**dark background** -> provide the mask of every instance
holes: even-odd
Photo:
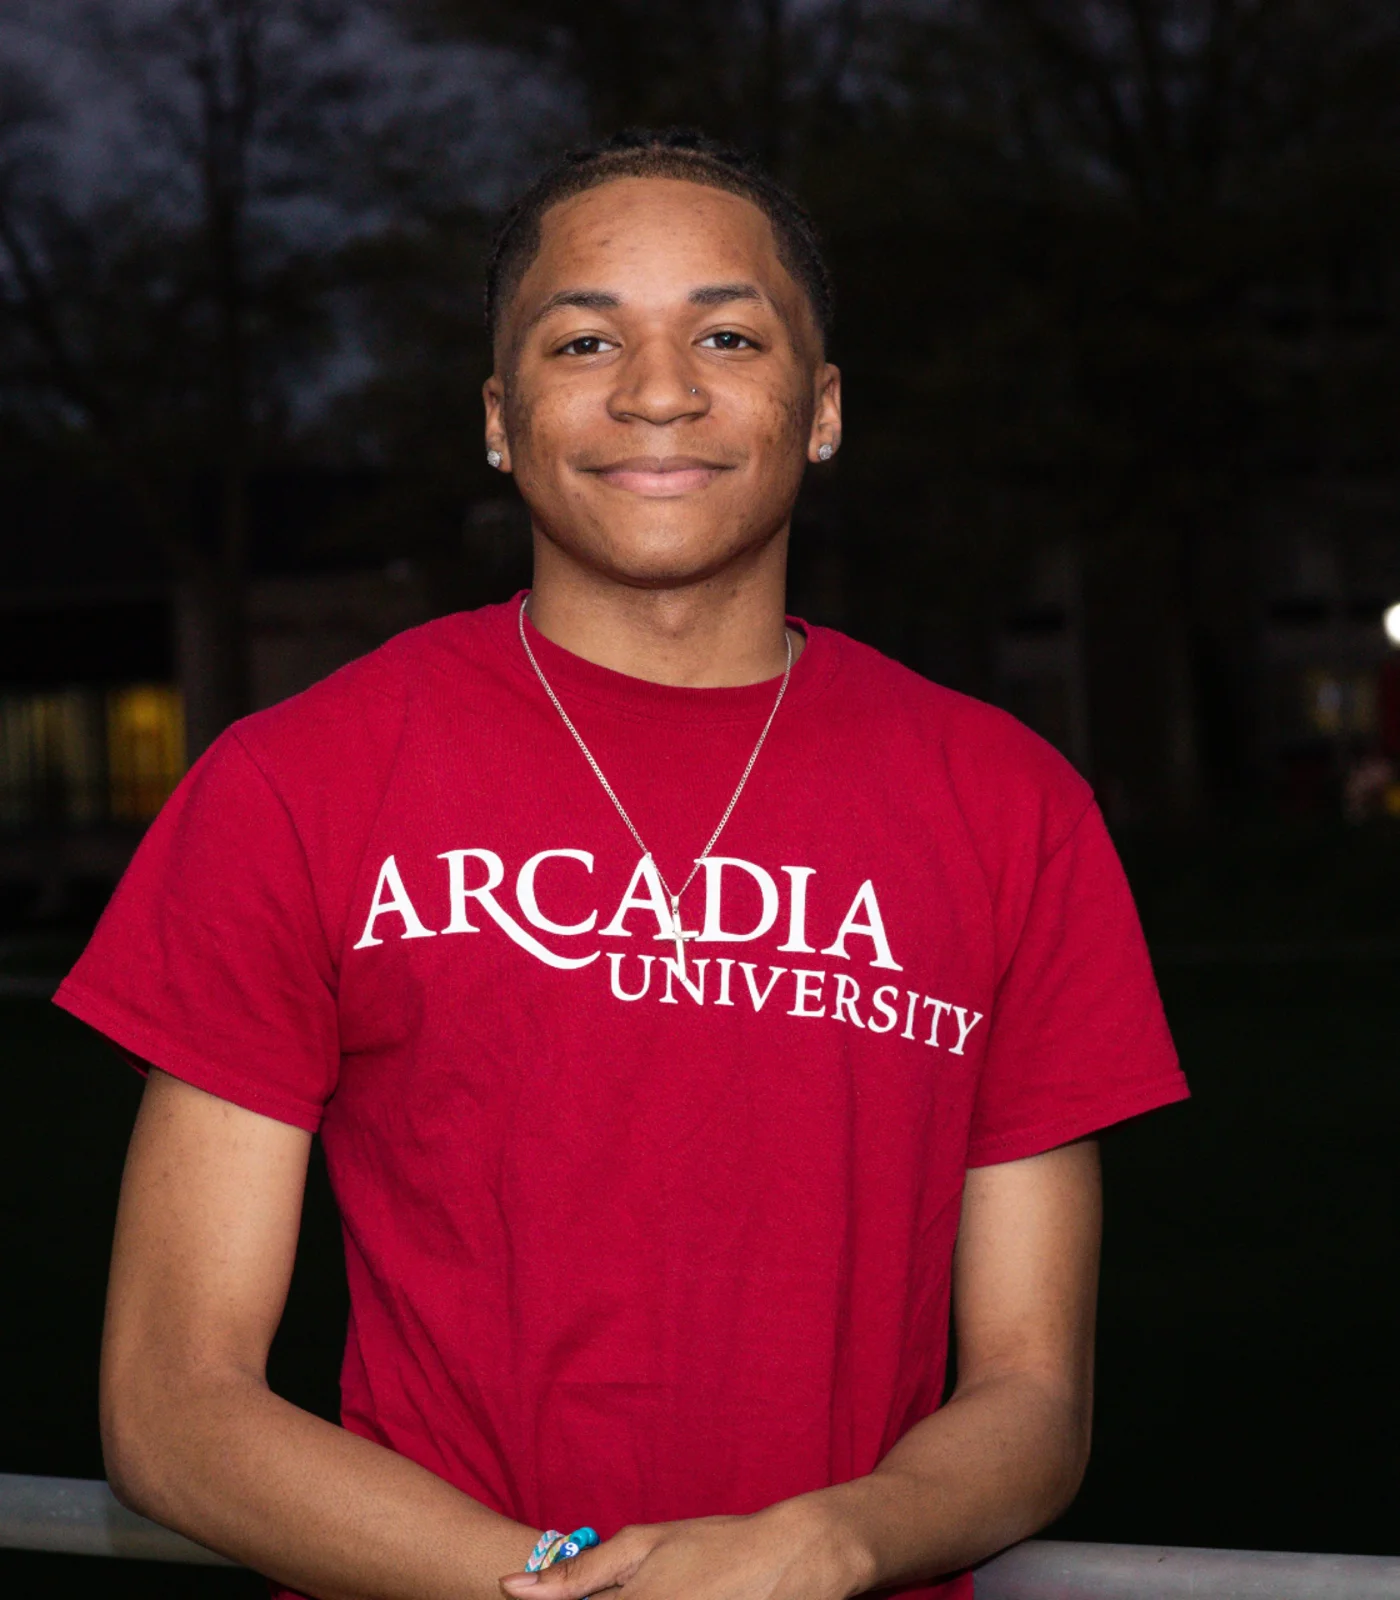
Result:
[[[1096,785],[1133,880],[1194,1099],[1108,1135],[1099,1414],[1091,1475],[1060,1537],[1385,1554],[1396,1549],[1396,997],[1400,992],[1400,682],[1380,617],[1400,596],[1400,14],[1388,0],[882,0],[441,4],[260,0],[44,6],[0,0],[0,1055],[9,1097],[0,1128],[0,1208],[7,1309],[0,1319],[0,1470],[98,1477],[94,1374],[111,1215],[139,1080],[40,993],[74,955],[141,829],[110,794],[99,729],[116,693],[145,684],[177,689],[188,737],[151,780],[164,783],[227,722],[420,617],[504,597],[528,577],[525,532],[509,486],[481,463],[479,269],[486,232],[506,193],[566,143],[629,123],[691,122],[755,148],[812,206],[836,272],[848,425],[838,462],[812,478],[794,526],[793,610],[861,637],[947,684],[1005,704],[1062,747]],[[318,1175],[272,1381],[292,1397],[332,1415],[344,1305],[334,1215]],[[253,1594],[251,1576],[0,1552],[0,1580],[16,1593]]]

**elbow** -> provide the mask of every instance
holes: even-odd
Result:
[[[1042,1527],[1056,1520],[1067,1511],[1077,1496],[1084,1480],[1089,1460],[1089,1449],[1087,1439],[1081,1448],[1070,1454],[1050,1486]]]
[[[104,1373],[100,1412],[100,1435],[105,1474],[112,1493],[121,1505],[136,1513],[159,1520],[162,1500],[160,1464],[165,1453],[159,1428],[154,1425],[149,1409],[132,1390],[134,1386],[112,1381]]]
[[[156,1522],[183,1529],[207,1486],[209,1463],[218,1453],[200,1446],[212,1423],[207,1380],[187,1371],[171,1372],[159,1359],[103,1364],[100,1399],[100,1433],[105,1473],[112,1492],[121,1505]]]
[[[156,1505],[148,1492],[143,1492],[142,1482],[138,1475],[130,1471],[126,1463],[117,1461],[104,1443],[103,1451],[104,1467],[107,1485],[118,1504],[130,1511],[151,1520],[159,1520]]]
[[[101,1372],[99,1425],[105,1473],[113,1496],[127,1509],[197,1539],[211,1512],[227,1495],[227,1465],[241,1415],[266,1385],[243,1371],[218,1362],[196,1362],[147,1346],[121,1355],[107,1351]]]
[[[1092,1426],[1091,1410],[1087,1403],[1071,1403],[1068,1414],[1058,1430],[1057,1448],[1050,1453],[1036,1532],[1057,1519],[1069,1509],[1083,1484],[1090,1458]]]

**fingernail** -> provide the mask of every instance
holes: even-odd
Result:
[[[532,1573],[523,1573],[506,1577],[502,1581],[504,1585],[512,1588],[527,1587],[533,1586],[539,1582],[539,1575]]]

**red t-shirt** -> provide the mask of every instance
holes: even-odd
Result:
[[[1004,713],[936,686],[836,632],[812,626],[771,733],[719,844],[681,902],[690,941],[681,971],[658,883],[530,668],[517,635],[518,601],[418,627],[297,697],[235,725],[198,764],[154,824],[58,1002],[140,1058],[243,1107],[321,1134],[343,1222],[352,1309],[341,1385],[345,1426],[419,1462],[485,1504],[537,1527],[621,1524],[747,1511],[866,1472],[943,1394],[953,1246],[966,1167],[1023,1158],[1185,1095],[1130,895],[1088,787],[1051,748]],[[773,702],[776,684],[692,690],[632,679],[576,658],[531,630],[538,659],[673,887],[682,882],[721,814]]]

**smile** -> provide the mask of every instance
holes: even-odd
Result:
[[[603,467],[588,469],[605,483],[628,492],[650,498],[678,497],[705,488],[723,473],[733,469],[725,465],[688,456],[654,457],[639,456],[615,462]]]

